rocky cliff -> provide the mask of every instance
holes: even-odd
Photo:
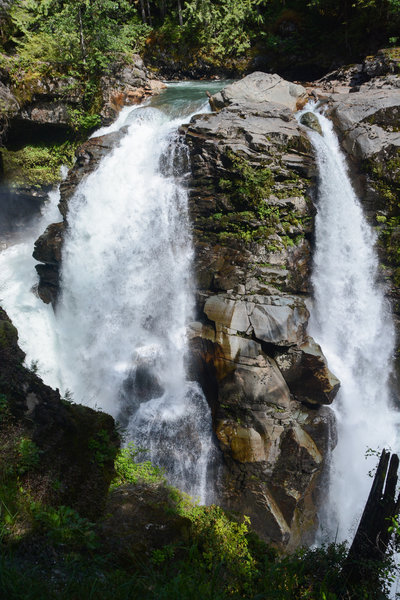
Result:
[[[56,74],[40,75],[24,70],[16,57],[3,55],[0,74],[0,231],[5,234],[25,225],[27,220],[39,212],[51,188],[61,181],[60,165],[72,166],[74,159],[74,151],[87,134],[100,125],[107,125],[113,121],[123,107],[139,103],[151,95],[158,93],[166,86],[147,70],[140,56],[133,56],[131,63],[113,62],[97,83],[96,93],[89,103],[87,85],[79,78]]]
[[[331,415],[323,406],[333,400],[340,383],[329,371],[320,348],[307,334],[309,282],[314,209],[312,201],[315,185],[315,166],[307,136],[295,117],[295,110],[307,101],[305,89],[270,75],[254,73],[240,82],[230,86],[210,101],[220,112],[195,117],[185,130],[185,140],[189,147],[192,167],[190,186],[190,210],[194,226],[195,265],[198,321],[191,324],[192,367],[194,375],[199,377],[213,410],[214,427],[224,458],[224,471],[221,483],[222,504],[231,509],[250,515],[253,525],[262,536],[280,545],[295,545],[312,540],[316,525],[318,490],[327,452],[333,441]]]

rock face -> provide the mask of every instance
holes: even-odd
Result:
[[[17,100],[8,87],[4,83],[0,81],[0,140],[2,140],[9,126],[10,120],[18,113],[19,109],[19,105]]]
[[[18,333],[5,313],[0,307],[0,433],[2,461],[0,465],[0,475],[3,483],[18,473],[18,487],[22,486],[31,499],[49,505],[69,505],[91,519],[98,517],[103,510],[109,485],[114,472],[113,463],[119,444],[112,417],[80,405],[75,405],[61,400],[59,393],[46,386],[37,375],[23,366],[24,354],[18,346]]]
[[[167,86],[164,83],[154,77],[152,73],[146,69],[142,59],[138,55],[134,55],[132,65],[115,65],[111,67],[110,73],[104,76],[101,81],[101,88],[103,100],[103,107],[100,114],[101,114],[103,124],[110,124],[117,116],[122,107],[137,104],[141,102],[146,98],[152,95],[157,94]]]
[[[8,134],[14,143],[20,139],[25,143],[31,138],[51,136],[54,140],[58,133],[61,139],[73,129],[76,113],[81,110],[85,91],[81,82],[74,77],[58,78],[50,76],[24,80],[24,73],[19,73],[20,79],[26,81],[22,87],[14,87],[8,82],[0,82],[0,134],[8,129]],[[114,120],[123,106],[139,103],[147,97],[160,92],[166,86],[146,69],[141,58],[135,54],[130,64],[117,63],[110,65],[108,73],[102,77],[100,82],[101,106],[100,115],[103,125],[108,124]]]
[[[280,546],[292,547],[312,540],[317,521],[318,485],[331,438],[332,416],[322,405],[332,402],[340,384],[329,371],[321,350],[306,333],[309,315],[305,300],[309,292],[310,248],[314,211],[311,200],[314,185],[315,167],[308,140],[292,113],[303,91],[290,92],[290,84],[278,78],[256,73],[223,90],[216,102],[226,105],[219,113],[194,117],[184,132],[191,156],[190,209],[194,225],[195,267],[197,282],[197,320],[190,328],[193,376],[197,376],[212,406],[215,431],[224,457],[221,496],[222,506],[250,515],[253,526],[262,537]],[[271,80],[286,93],[271,98]],[[248,92],[255,81],[256,94]]]
[[[116,132],[90,139],[78,148],[76,155],[76,163],[60,186],[60,196],[59,209],[63,217],[63,221],[49,225],[46,230],[35,243],[33,257],[41,263],[36,266],[39,278],[38,294],[45,303],[56,303],[59,290],[59,280],[62,248],[65,231],[67,224],[68,202],[76,190],[79,184],[83,182],[89,174],[95,170],[104,156],[108,154],[118,143],[124,134],[123,129]]]
[[[192,167],[190,186],[190,211],[194,226],[195,270],[197,285],[197,320],[190,325],[191,352],[189,369],[202,385],[212,409],[214,427],[224,459],[224,465],[219,486],[220,500],[224,507],[250,516],[254,527],[266,539],[281,547],[311,542],[317,525],[318,488],[326,454],[331,443],[332,416],[324,406],[333,400],[340,383],[329,371],[320,348],[307,336],[309,279],[314,209],[312,203],[315,169],[309,141],[293,113],[298,98],[303,98],[303,91],[274,76],[276,87],[285,91],[271,100],[271,76],[257,74],[256,78],[249,76],[250,82],[256,81],[257,93],[248,100],[242,92],[249,87],[244,79],[236,98],[230,89],[228,105],[217,113],[197,116],[182,131],[189,149]],[[56,302],[62,241],[68,216],[68,202],[80,182],[95,169],[100,160],[118,141],[120,133],[90,140],[79,149],[76,164],[61,187],[60,210],[65,221],[50,226],[36,243],[34,257],[44,263],[37,268],[41,277],[39,292],[45,301]]]

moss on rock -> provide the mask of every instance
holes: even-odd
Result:
[[[66,141],[62,144],[46,145],[28,145],[17,151],[13,151],[2,148],[1,151],[3,163],[5,181],[12,186],[29,185],[36,187],[55,185],[61,181],[61,174],[60,169],[62,165],[72,166],[74,159],[75,150],[78,144]]]

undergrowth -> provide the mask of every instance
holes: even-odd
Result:
[[[332,544],[314,549],[303,549],[284,557],[252,533],[250,519],[234,517],[218,506],[199,506],[178,490],[167,485],[162,471],[147,461],[136,463],[142,451],[131,444],[119,452],[115,462],[116,475],[110,490],[123,486],[140,484],[141,495],[160,486],[168,490],[169,501],[165,508],[166,515],[172,510],[189,523],[189,534],[177,542],[154,548],[147,554],[132,554],[130,562],[121,564],[116,555],[104,549],[101,528],[67,506],[49,507],[29,498],[29,493],[23,492],[25,504],[23,509],[32,521],[31,530],[10,531],[0,538],[0,598],[10,600],[79,600],[83,599],[110,600],[228,600],[377,600],[385,598],[389,581],[388,564],[379,565],[380,577],[385,579],[382,590],[371,590],[360,581],[360,588],[348,594],[340,571],[347,552],[345,545]],[[18,470],[22,463],[33,475],[37,468],[36,449],[25,441],[15,456],[13,487],[8,489],[9,500],[21,485]],[[7,530],[3,479],[0,495],[2,506],[0,521]],[[15,503],[12,510],[22,510],[22,504]],[[11,514],[8,520],[17,519],[17,514]]]

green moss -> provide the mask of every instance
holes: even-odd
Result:
[[[10,151],[3,148],[1,150],[4,168],[4,179],[10,184],[16,186],[20,185],[45,186],[54,185],[60,182],[61,178],[60,169],[62,165],[72,166],[74,159],[75,150],[77,144],[67,141],[62,144],[52,145],[51,146],[41,145],[34,146],[28,145],[17,151]]]
[[[262,216],[259,212],[263,210],[265,200],[271,193],[274,182],[274,177],[271,171],[263,165],[256,167],[252,166],[248,160],[229,150],[223,157],[230,172],[229,179],[219,179],[219,186],[221,190],[228,193],[233,204],[238,211],[251,210]]]

